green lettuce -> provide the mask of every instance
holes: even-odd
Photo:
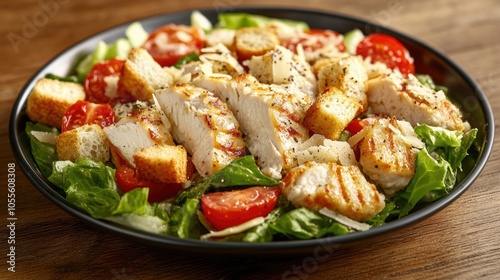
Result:
[[[39,141],[32,133],[34,131],[38,131],[51,133],[56,136],[60,133],[57,129],[38,123],[27,122],[25,131],[29,138],[30,142],[31,152],[36,163],[41,172],[45,177],[49,177],[52,172],[52,166],[53,162],[57,160],[56,149],[56,145]]]
[[[120,202],[120,196],[117,191],[117,187],[115,181],[115,169],[82,157],[77,162],[73,163],[69,161],[58,161],[53,164],[53,173],[47,178],[57,186],[63,189],[66,194],[66,199],[71,203],[81,209],[95,218],[104,218],[113,214],[113,212],[118,206]]]
[[[68,201],[94,218],[107,220],[138,229],[155,233],[166,234],[168,230],[169,215],[165,204],[152,204],[148,203],[149,188],[138,188],[130,191],[120,196],[115,180],[115,169],[104,164],[84,158],[80,158],[77,162],[65,161],[57,161],[53,163],[53,170],[48,179],[57,186],[64,190]]]
[[[477,129],[470,130],[463,134],[442,128],[433,127],[426,125],[421,125],[414,128],[416,133],[426,144],[426,148],[424,148],[418,153],[416,163],[416,172],[407,188],[394,199],[402,206],[399,212],[399,217],[406,216],[419,202],[432,202],[442,197],[450,192],[454,187],[456,183],[458,172],[461,168],[461,163],[468,154],[467,152],[475,140],[477,133]]]
[[[275,223],[279,218],[279,217],[285,213],[284,208],[278,207],[269,213],[265,221],[261,224],[247,231],[245,235],[243,236],[241,241],[246,242],[271,242],[273,239],[273,237],[276,232],[272,229],[271,224]]]
[[[419,137],[425,141],[427,150],[430,152],[432,152],[439,148],[458,147],[461,145],[461,138],[460,134],[456,131],[449,130],[439,127],[435,127],[423,124],[415,127],[414,130]]]
[[[198,239],[200,238],[203,227],[199,220],[198,221],[197,211],[199,204],[199,199],[187,198],[181,206],[174,205],[172,206],[169,214],[170,218],[169,223],[169,235],[174,236],[181,238],[185,238]]]
[[[169,217],[164,203],[150,205],[147,200],[148,198],[149,188],[138,188],[123,194],[118,205],[112,213],[112,216],[105,217],[104,219],[117,223],[134,228],[154,233],[163,234],[168,234],[168,225]]]
[[[416,163],[416,173],[404,192],[399,196],[407,201],[405,205],[401,210],[399,214],[400,217],[407,215],[417,204],[419,201],[427,195],[429,195],[436,199],[448,193],[454,186],[456,177],[450,164],[441,157],[434,159],[428,152],[426,148],[424,148],[418,153]]]
[[[440,85],[436,85],[433,80],[431,76],[429,75],[421,74],[417,74],[416,77],[420,83],[434,90],[435,91],[442,91],[446,94],[448,94],[448,88],[444,86]]]
[[[376,227],[385,224],[390,217],[394,216],[399,214],[399,210],[396,209],[396,203],[393,201],[386,201],[386,204],[383,210],[373,217],[366,222],[372,227]]]
[[[262,173],[256,164],[253,156],[245,156],[235,160],[216,173],[211,176],[209,182],[210,185],[218,188],[223,187],[250,186],[274,186],[280,184],[280,181],[266,176]]]
[[[309,30],[308,24],[302,21],[291,20],[287,19],[279,19],[271,18],[263,16],[244,13],[220,13],[218,16],[218,21],[217,27],[222,28],[233,29],[235,30],[246,27],[261,27],[273,22],[278,22],[294,27],[299,28],[305,31]]]
[[[276,220],[276,222],[270,224],[270,228],[276,232],[284,235],[291,239],[309,239],[318,238],[329,235],[343,235],[349,233],[349,229],[345,226],[329,218],[311,210],[304,208],[298,208],[284,214]]]
[[[199,56],[197,53],[193,52],[194,53],[190,53],[180,58],[173,66],[178,69],[179,69],[184,65],[194,61],[199,61]]]

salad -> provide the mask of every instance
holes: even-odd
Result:
[[[413,59],[404,45],[392,36],[378,33],[365,35],[358,29],[343,34],[330,30],[312,29],[304,22],[240,13],[221,13],[214,25],[196,10],[191,17],[191,26],[169,24],[147,33],[139,23],[130,24],[122,39],[110,43],[100,42],[93,52],[82,57],[68,77],[47,74],[44,80],[57,81],[63,92],[80,91],[84,93],[53,123],[32,116],[26,126],[33,156],[42,174],[65,194],[67,201],[91,216],[140,230],[174,237],[217,241],[264,242],[320,238],[368,230],[405,216],[449,193],[454,187],[461,170],[463,160],[478,148],[473,144],[478,130],[464,121],[459,109],[448,99],[446,87],[435,84],[430,76],[416,72]],[[28,110],[39,110],[35,103]]]

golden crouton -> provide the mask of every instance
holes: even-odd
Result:
[[[56,139],[56,147],[57,155],[59,160],[69,160],[74,162],[79,158],[88,158],[94,161],[101,162],[108,162],[110,159],[110,150],[106,135],[101,127],[95,123],[90,125],[85,125],[65,132],[59,135]]]
[[[30,120],[34,122],[39,122],[59,129],[61,127],[62,119],[67,109],[77,101],[85,99],[85,94],[83,86],[80,84],[69,82],[63,82],[56,80],[44,78],[40,78],[36,83],[27,101],[27,114]]]
[[[125,62],[122,70],[120,79],[122,83],[124,90],[128,91],[133,96],[139,100],[144,101],[151,99],[153,92],[158,89],[170,86],[173,82],[173,77],[159,65],[145,49],[139,48],[133,48],[130,52],[126,61]]]
[[[368,79],[365,67],[362,59],[357,56],[348,56],[336,59],[329,59],[316,62],[314,68],[317,74],[318,84],[318,89],[320,92],[329,87],[335,87],[345,93],[346,95],[355,99],[366,109],[367,106],[366,87],[365,83]]]
[[[237,56],[239,61],[241,62],[251,58],[253,56],[262,55],[279,45],[279,40],[277,36],[274,32],[269,29],[263,28],[250,27],[248,28],[244,28],[237,30],[234,39],[234,43]]]
[[[144,148],[134,154],[134,159],[139,179],[163,183],[184,183],[187,179],[187,152],[184,147],[180,145],[176,146],[166,145],[156,145]]]
[[[357,116],[361,106],[354,98],[349,97],[337,88],[331,87],[322,91],[316,100],[307,111],[303,123],[306,128],[315,133],[320,134],[332,140],[337,140],[342,132],[349,123],[352,120]]]

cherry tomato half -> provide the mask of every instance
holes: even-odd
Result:
[[[297,38],[293,38],[289,41],[282,43],[285,47],[295,52],[298,44],[302,44],[302,46],[305,52],[312,52],[320,49],[330,44],[335,44],[336,48],[341,52],[345,52],[345,46],[342,37],[337,32],[329,30],[315,29],[310,29],[303,34]]]
[[[367,36],[359,43],[356,50],[356,54],[360,55],[364,58],[370,57],[372,62],[378,62],[385,63],[387,67],[394,70],[397,69],[403,74],[414,74],[415,72],[413,60],[405,46],[395,38],[389,35],[375,33]]]
[[[149,52],[156,62],[157,62],[162,66],[172,66],[182,57],[188,54],[193,53],[200,54],[200,50],[205,46],[204,34],[198,29],[193,27],[182,25],[169,24],[159,28],[150,34],[143,47]]]
[[[345,129],[351,134],[349,135],[354,135],[356,134],[364,128],[367,124],[366,122],[363,122],[363,120],[357,119],[353,119],[347,126]]]
[[[104,128],[114,123],[115,113],[111,106],[108,104],[97,104],[81,100],[80,100],[68,108],[64,115],[62,120],[61,131],[62,133],[69,130],[82,126],[86,124],[97,124]]]
[[[160,183],[142,180],[138,179],[138,176],[136,170],[126,165],[122,165],[117,168],[115,175],[116,181],[119,188],[124,192],[128,192],[134,189],[139,188],[149,188],[148,201],[151,203],[156,202],[160,202],[172,197],[176,196],[178,192],[182,189],[182,183]]]
[[[238,225],[255,218],[268,215],[276,206],[280,191],[279,187],[267,187],[257,186],[239,190],[215,192],[203,195],[201,199],[201,204],[203,213],[208,222],[217,230],[221,230]]]
[[[84,81],[84,88],[88,102],[99,103],[109,103],[113,100],[119,97],[121,91],[118,79],[124,64],[124,60],[116,59],[114,58],[109,60],[97,63],[91,68]]]

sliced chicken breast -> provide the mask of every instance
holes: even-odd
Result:
[[[448,100],[442,91],[435,91],[426,86],[422,85],[415,76],[410,75],[406,78],[400,74],[392,73],[393,74],[383,75],[367,81],[368,87],[367,92],[368,102],[372,112],[376,114],[384,114],[390,116],[396,116],[396,118],[408,121],[414,126],[418,124],[425,124],[442,127],[452,130],[463,131],[464,125],[460,111],[453,103]]]
[[[193,163],[201,176],[208,176],[220,170],[234,160],[245,155],[245,146],[238,122],[225,103],[218,98],[211,92],[205,89],[189,84],[179,84],[156,92],[155,93],[158,103],[170,122],[172,131],[172,136],[177,143],[183,145],[191,155]]]
[[[418,148],[423,148],[423,144],[414,133],[412,127],[408,122],[398,121],[392,118],[377,119],[378,120],[367,128],[363,133],[366,133],[364,137],[358,144],[360,155],[359,162],[365,174],[378,186],[387,194],[391,195],[407,186],[415,174],[415,164]]]
[[[296,152],[301,143],[310,138],[307,129],[302,126],[301,122],[310,103],[307,95],[299,92],[289,91],[282,87],[275,85],[260,84],[253,76],[246,74],[238,76],[233,79],[227,77],[202,75],[193,80],[194,84],[214,92],[227,103],[229,107],[234,113],[240,124],[242,132],[246,135],[244,139],[251,154],[255,156],[257,163],[264,174],[278,179],[282,177],[282,171],[286,171],[297,165]]]
[[[127,116],[121,119],[115,124],[104,128],[104,132],[112,145],[112,155],[113,161],[116,165],[120,165],[120,161],[117,156],[124,160],[130,165],[135,167],[133,155],[142,149],[155,145],[174,145],[172,137],[167,128],[163,124],[159,113],[155,107],[149,107],[136,113]]]
[[[316,78],[311,69],[310,65],[306,62],[304,58],[281,46],[276,46],[274,49],[261,56],[252,56],[245,64],[248,68],[250,74],[257,78],[261,83],[285,85],[294,85],[296,88],[309,96],[311,100],[315,100],[318,93]]]
[[[364,221],[369,219],[381,211],[385,206],[384,195],[379,193],[375,185],[367,181],[360,169],[356,165],[348,166],[342,166],[332,162],[326,163],[307,162],[289,171],[283,179],[283,183],[281,187],[282,194],[297,207],[304,207],[316,211],[325,208],[332,210],[357,221]]]

